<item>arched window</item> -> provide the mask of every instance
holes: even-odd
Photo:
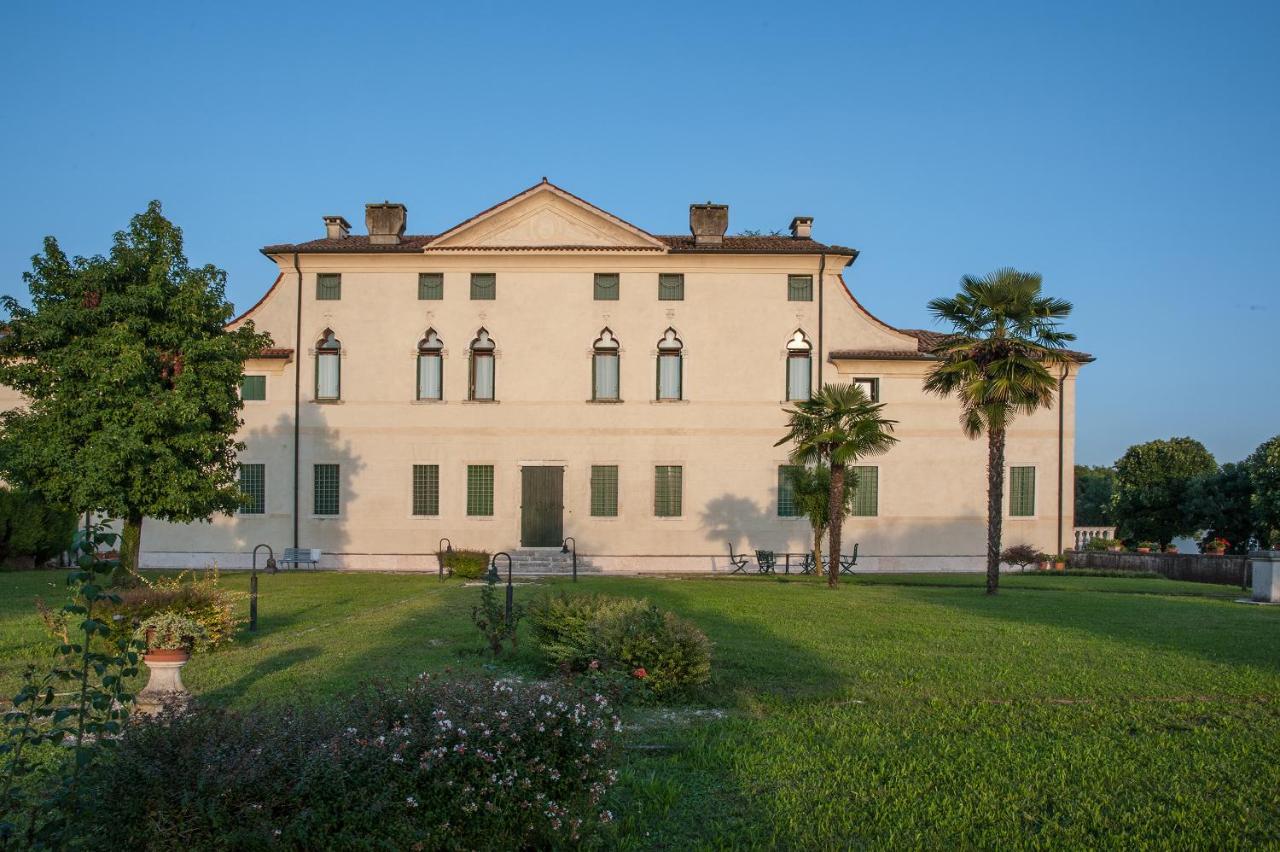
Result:
[[[442,400],[442,356],[444,345],[434,329],[428,329],[424,337],[418,344],[417,373],[417,399],[422,400]]]
[[[470,346],[470,400],[495,400],[495,362],[494,358],[495,344],[485,329],[481,328]]]
[[[658,343],[657,374],[657,400],[682,400],[682,375],[683,371],[682,354],[683,345],[673,328],[668,328]]]
[[[811,345],[802,331],[798,330],[787,343],[786,396],[787,401],[801,401],[811,399]]]
[[[592,368],[593,382],[592,399],[598,401],[616,401],[620,399],[620,359],[619,354],[620,346],[610,329],[606,327],[593,345]]]
[[[320,400],[339,400],[341,389],[341,344],[331,329],[325,329],[315,348],[316,352],[316,378],[315,399]]]

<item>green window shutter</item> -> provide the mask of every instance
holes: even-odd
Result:
[[[874,517],[878,515],[878,466],[855,466],[849,468],[849,473],[856,477],[855,494],[852,515],[862,517]]]
[[[788,275],[788,301],[813,301],[813,277],[810,275]]]
[[[439,465],[413,465],[413,516],[434,516],[439,514]]]
[[[341,274],[324,273],[316,275],[316,300],[341,300]]]
[[[418,300],[443,300],[443,273],[420,273],[418,281]]]
[[[682,466],[655,466],[655,504],[654,511],[656,517],[680,517],[682,513]]]
[[[659,274],[658,300],[684,300],[684,274]]]
[[[241,490],[251,501],[247,504],[240,508],[240,514],[265,514],[265,464],[239,464],[239,482]]]
[[[262,375],[244,375],[241,381],[241,399],[247,401],[262,401],[266,399],[266,377]]]
[[[618,465],[593,465],[591,469],[590,498],[590,512],[593,517],[616,517],[618,513]]]
[[[778,485],[777,516],[782,517],[799,517],[803,515],[795,501],[794,482],[792,478],[795,472],[803,470],[802,466],[794,465],[779,465],[778,470]]]
[[[314,464],[313,469],[313,514],[326,516],[339,514],[340,501],[339,496],[339,464]]]
[[[494,467],[490,465],[467,465],[467,516],[492,516],[494,512]]]
[[[1032,466],[1010,467],[1009,476],[1009,515],[1015,517],[1030,517],[1035,515],[1035,477],[1036,469]]]
[[[619,275],[614,273],[596,273],[594,277],[594,300],[619,301],[620,284]]]
[[[475,300],[496,300],[496,273],[472,273],[471,278],[470,299]]]

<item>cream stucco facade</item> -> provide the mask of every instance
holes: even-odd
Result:
[[[873,570],[970,570],[982,567],[985,536],[985,443],[961,435],[956,402],[923,395],[921,381],[930,364],[918,335],[891,328],[867,313],[852,296],[844,274],[857,252],[807,239],[807,221],[796,222],[796,237],[730,238],[655,237],[545,182],[436,237],[405,237],[393,226],[373,238],[345,235],[345,222],[330,218],[330,239],[263,249],[279,268],[275,286],[243,317],[272,335],[276,350],[246,364],[246,375],[265,376],[265,398],[244,403],[242,463],[264,466],[264,511],[184,526],[148,520],[143,537],[144,565],[245,567],[254,544],[320,548],[326,568],[434,570],[437,541],[447,536],[455,547],[517,551],[522,545],[522,467],[562,468],[561,534],[575,537],[584,571],[726,571],[728,547],[803,552],[812,541],[804,518],[778,516],[778,467],[786,463],[786,448],[773,446],[785,429],[789,341],[800,331],[811,348],[812,383],[874,378],[901,443],[865,464],[879,468],[875,515],[849,518],[845,540],[859,543],[858,567]],[[1071,541],[1075,382],[1078,364],[1065,375],[1061,406],[1018,421],[1008,440],[1009,465],[1035,468],[1032,515],[1005,518],[1005,542],[1028,542],[1050,551]],[[593,344],[607,328],[618,342],[618,401],[593,401]],[[431,329],[443,344],[440,401],[418,400],[418,344]],[[682,399],[657,402],[659,344],[669,328],[681,343]],[[470,345],[482,328],[493,341],[494,401],[472,401]],[[340,344],[340,400],[317,401],[317,345],[328,330]],[[655,466],[682,468],[680,514],[655,516]],[[617,466],[616,517],[592,516],[592,466]],[[492,515],[468,514],[468,465],[493,466]],[[338,514],[317,516],[314,491],[316,464],[337,464]],[[414,466],[437,466],[438,513],[414,515]],[[683,300],[658,300],[659,274],[683,274]],[[494,274],[496,298],[474,301],[470,288],[473,273]],[[618,300],[594,299],[595,274],[617,274]],[[419,299],[419,274],[442,274],[443,298]],[[789,301],[789,275],[816,281],[811,301]],[[317,299],[317,275],[340,275],[340,299]]]

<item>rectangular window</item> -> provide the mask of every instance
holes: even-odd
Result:
[[[313,514],[319,516],[335,516],[339,514],[340,503],[339,496],[339,464],[315,464],[313,468]]]
[[[801,401],[811,399],[811,358],[807,351],[803,353],[789,353],[787,360],[787,393],[786,400],[791,401]]]
[[[618,465],[592,465],[591,470],[590,493],[590,514],[594,517],[616,517],[618,513]]]
[[[240,514],[265,514],[265,464],[239,464],[239,483],[242,493],[248,497],[250,502],[240,507]]]
[[[794,481],[793,476],[798,472],[803,470],[803,466],[795,465],[779,465],[778,470],[778,485],[777,516],[782,517],[800,517],[804,514],[797,505],[795,499]]]
[[[420,273],[418,280],[418,300],[443,300],[443,273]]]
[[[678,352],[659,352],[658,359],[658,376],[657,399],[662,400],[682,400],[682,354]]]
[[[874,517],[878,515],[878,466],[853,466],[848,469],[850,474],[856,477],[856,482],[853,486],[855,491],[852,515],[862,517]]]
[[[478,351],[472,350],[471,357],[471,400],[479,400],[490,401],[495,399],[495,358],[492,351]]]
[[[496,300],[496,273],[472,273],[471,277],[470,296],[471,300]]]
[[[868,397],[873,402],[879,402],[879,380],[875,378],[853,378],[852,384],[862,388]]]
[[[316,300],[341,300],[341,274],[323,273],[316,276]]]
[[[439,353],[434,352],[418,355],[418,400],[442,400],[442,358]]]
[[[788,275],[788,301],[813,301],[813,277],[810,275]]]
[[[413,483],[412,487],[413,515],[418,516],[434,516],[439,514],[439,465],[413,465]]]
[[[247,401],[264,401],[266,398],[266,377],[263,375],[244,375],[241,381],[241,399]]]
[[[1035,476],[1036,470],[1034,466],[1019,466],[1009,468],[1009,515],[1015,517],[1031,517],[1035,515]]]
[[[594,277],[594,300],[599,300],[615,301],[619,299],[620,284],[618,274],[612,273],[596,273]]]
[[[654,512],[656,517],[680,517],[682,513],[682,466],[655,466],[655,493]]]
[[[340,355],[335,352],[320,352],[316,358],[316,398],[320,400],[340,400]]]
[[[659,274],[658,300],[684,300],[684,274]]]
[[[620,400],[619,373],[619,356],[616,351],[610,352],[598,351],[593,354],[593,399],[598,401],[603,400]]]
[[[494,512],[494,465],[467,465],[467,499],[466,510],[468,516],[492,516]]]

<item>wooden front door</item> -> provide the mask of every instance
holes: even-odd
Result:
[[[563,468],[550,466],[526,466],[522,469],[522,512],[521,547],[542,547],[561,546],[563,539],[562,513],[563,509]]]

